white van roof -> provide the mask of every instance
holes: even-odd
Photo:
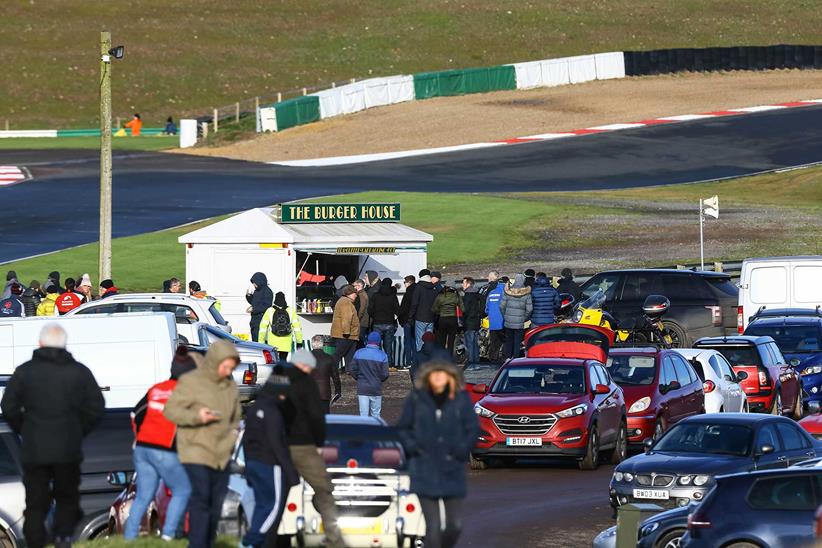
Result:
[[[770,257],[751,258],[747,258],[743,261],[747,263],[752,262],[775,262],[798,261],[805,260],[818,261],[822,261],[822,255],[803,255],[799,256],[792,256]]]

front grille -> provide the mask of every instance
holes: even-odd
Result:
[[[640,485],[644,486],[665,487],[669,486],[674,480],[674,475],[655,475],[641,474],[636,476],[636,482]]]
[[[554,415],[498,415],[493,418],[495,424],[503,434],[513,436],[541,436],[547,433],[554,425],[558,421]]]

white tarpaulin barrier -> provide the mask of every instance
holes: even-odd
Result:
[[[540,61],[543,82],[543,86],[554,86],[567,85],[571,83],[569,66],[567,58],[562,58],[558,59]]]
[[[323,119],[330,117],[337,116],[343,113],[343,105],[342,88],[331,88],[312,94],[319,97],[320,118]]]
[[[389,77],[369,79],[338,87],[325,90],[312,94],[320,98],[320,117],[323,119],[344,114],[348,114],[371,108],[414,100],[414,87],[413,76],[407,75],[398,75]]]
[[[348,114],[360,111],[366,109],[365,92],[365,87],[361,81],[356,83],[346,85],[339,88],[342,92],[342,114]]]
[[[533,62],[517,63],[514,64],[517,89],[526,89],[538,87],[542,87],[545,85],[542,76],[541,61],[531,61]]]
[[[262,132],[273,131],[277,132],[277,126],[276,109],[273,107],[260,107],[260,127]]]
[[[597,76],[595,59],[595,55],[586,55],[566,58],[568,63],[570,83],[575,84],[595,80]]]
[[[597,80],[620,78],[625,78],[624,54],[621,52],[608,52],[595,55],[596,77]]]

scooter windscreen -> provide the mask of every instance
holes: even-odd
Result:
[[[583,315],[583,311],[586,310],[601,309],[605,302],[606,298],[605,292],[602,289],[598,290],[586,299],[579,302],[574,308],[574,313],[572,314],[571,321],[575,323],[580,321]]]

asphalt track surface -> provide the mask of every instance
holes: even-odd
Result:
[[[562,139],[361,164],[318,168],[296,168],[213,158],[155,153],[116,153],[114,158],[113,235],[119,237],[154,231],[218,215],[295,199],[370,190],[394,190],[436,192],[507,192],[611,189],[691,182],[739,176],[822,161],[822,105],[663,125]],[[0,263],[98,240],[99,160],[92,150],[15,151],[0,151],[0,164],[29,166],[34,180],[0,189],[0,201],[6,214],[0,227]]]

